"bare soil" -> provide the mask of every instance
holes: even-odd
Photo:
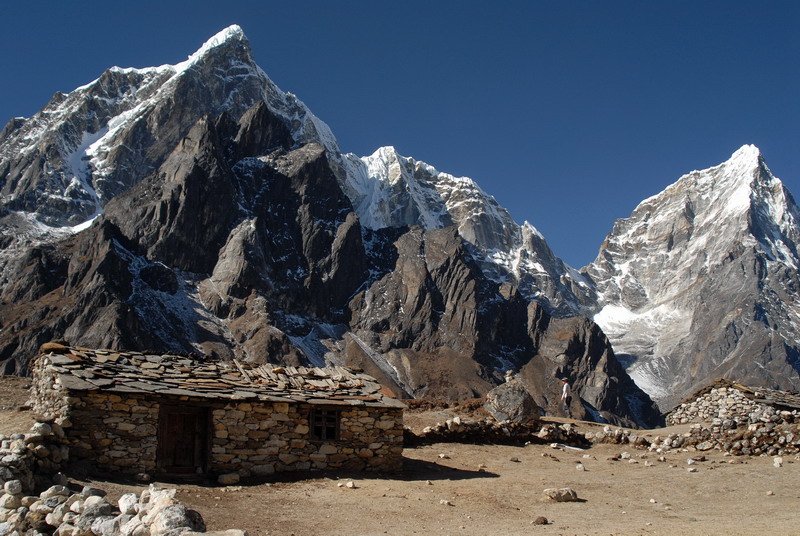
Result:
[[[29,396],[30,378],[1,375],[0,380],[0,434],[6,435],[19,432],[27,432],[34,423],[34,418],[27,405]]]
[[[395,475],[341,474],[288,474],[269,482],[231,487],[178,483],[156,483],[168,487],[178,487],[180,500],[203,515],[209,530],[244,528],[252,535],[380,535],[443,534],[462,535],[571,534],[612,535],[798,534],[797,510],[800,505],[800,459],[785,457],[783,467],[774,467],[772,457],[730,457],[718,452],[703,453],[708,460],[689,466],[686,461],[700,452],[667,453],[665,462],[658,462],[658,454],[619,445],[597,445],[586,451],[545,445],[511,446],[451,444],[437,444],[404,450],[405,471]],[[409,411],[406,424],[417,430],[456,415],[480,410],[429,406]],[[581,502],[555,503],[542,500],[542,489],[569,486],[577,492]],[[12,424],[22,424],[24,412],[6,409],[7,388],[0,397],[0,432]],[[116,481],[102,480],[86,482],[109,491],[112,498],[141,487]],[[635,462],[609,459],[627,450]],[[683,429],[677,428],[647,432],[651,437]],[[533,524],[539,515],[548,519],[545,525]],[[576,423],[587,430],[596,424]],[[693,474],[686,470],[691,467],[699,469]],[[15,382],[18,402],[20,388]],[[586,470],[575,469],[579,462]]]

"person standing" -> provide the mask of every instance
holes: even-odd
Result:
[[[560,400],[563,407],[565,413],[568,418],[571,418],[571,412],[570,407],[572,395],[570,385],[567,377],[560,378],[562,385],[562,392]]]

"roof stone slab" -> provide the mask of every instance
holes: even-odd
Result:
[[[385,395],[379,383],[372,377],[357,370],[344,367],[285,367],[268,364],[260,365],[237,361],[223,361],[189,357],[180,355],[98,350],[48,343],[43,346],[37,359],[46,361],[38,364],[53,370],[62,386],[71,391],[100,391],[198,397],[207,399],[250,400],[277,402],[404,408],[404,403]]]

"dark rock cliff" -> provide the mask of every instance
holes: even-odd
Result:
[[[639,416],[624,399],[631,393],[642,396],[616,362],[596,326],[587,321],[552,320],[541,307],[522,298],[516,288],[486,279],[468,245],[453,227],[425,231],[415,227],[377,233],[364,232],[329,163],[325,150],[317,144],[296,145],[283,120],[258,104],[235,121],[227,114],[198,119],[154,171],[108,202],[103,215],[88,229],[56,244],[31,248],[17,265],[16,283],[6,288],[0,313],[0,339],[8,371],[24,372],[39,343],[62,337],[74,344],[97,347],[203,352],[221,357],[290,364],[327,360],[366,367],[400,395],[458,398],[481,396],[501,381],[505,369],[519,370],[539,404],[551,412],[555,407],[551,384],[536,380],[540,373],[551,377],[557,368],[575,378],[575,390],[604,417],[618,423],[652,423],[658,414],[648,404]]]

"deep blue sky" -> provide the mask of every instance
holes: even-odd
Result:
[[[107,66],[142,67],[182,61],[214,33],[235,22],[244,28],[259,64],[283,90],[295,93],[332,128],[343,150],[365,155],[386,144],[451,174],[471,176],[519,221],[528,220],[543,233],[558,256],[577,268],[591,261],[616,218],[626,217],[641,200],[655,194],[691,170],[717,165],[746,142],[759,145],[771,169],[798,196],[800,189],[800,1],[649,1],[571,2],[385,1],[135,2],[105,2],[3,2],[0,29],[0,124],[14,116],[31,116],[57,91],[69,91],[96,78]]]

